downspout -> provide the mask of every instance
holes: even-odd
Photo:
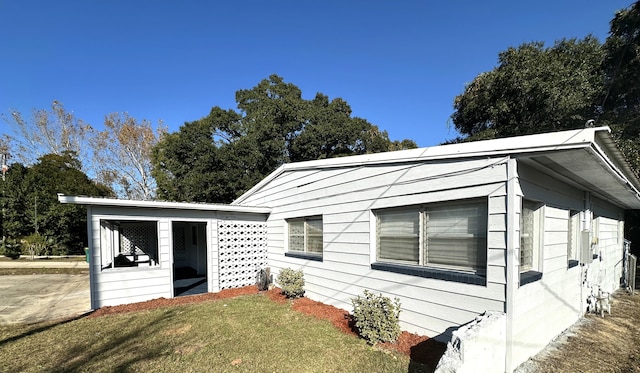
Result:
[[[505,358],[505,372],[511,372],[513,361],[512,357],[513,347],[514,304],[517,287],[518,276],[516,239],[516,231],[518,224],[516,217],[516,206],[518,205],[517,182],[517,162],[515,158],[510,157],[507,161],[506,206],[507,222],[506,227],[506,286],[505,303],[506,325]]]

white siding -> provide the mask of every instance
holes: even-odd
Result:
[[[345,168],[285,172],[242,203],[248,205],[263,205],[273,208],[268,223],[269,247],[269,262],[275,274],[282,268],[287,267],[304,270],[306,295],[313,299],[351,311],[351,298],[362,294],[365,289],[392,297],[399,297],[402,305],[401,322],[403,329],[431,336],[439,335],[474,319],[476,315],[487,310],[504,311],[505,283],[506,215],[506,168],[503,158],[434,163],[392,164],[373,166],[356,166]],[[375,259],[375,235],[371,235],[371,211],[382,208],[413,205],[467,198],[487,198],[489,211],[487,285],[483,286],[426,278],[371,269],[371,264]],[[284,256],[286,248],[286,219],[318,215],[323,217],[324,252],[322,261],[316,261]]]
[[[172,225],[173,221],[206,223],[207,251],[207,268],[208,292],[219,292],[219,274],[218,239],[217,222],[218,218],[230,220],[264,222],[267,216],[259,214],[223,212],[196,210],[164,209],[93,206],[89,209],[91,236],[90,250],[91,270],[91,301],[93,310],[102,307],[144,301],[162,297],[169,298],[173,297],[173,278]],[[113,268],[104,270],[100,268],[100,219],[113,220],[146,220],[158,222],[158,251],[159,265],[154,267]]]
[[[593,199],[593,212],[597,216],[598,224],[597,222],[598,231],[593,233],[597,240],[597,262],[593,269],[598,272],[595,278],[604,291],[612,292],[619,287],[622,274],[623,246],[623,227],[624,211],[608,204],[604,201]]]
[[[542,223],[542,252],[540,253],[541,263],[538,269],[542,274],[542,279],[518,287],[515,296],[513,318],[513,340],[512,363],[516,366],[542,349],[556,336],[576,321],[582,314],[582,299],[587,297],[582,291],[583,266],[568,267],[567,248],[570,210],[581,211],[585,209],[583,191],[562,183],[538,171],[520,164],[518,168],[520,197],[544,203]],[[517,212],[521,211],[518,205]]]

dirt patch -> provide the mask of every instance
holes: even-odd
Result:
[[[223,290],[217,293],[211,293],[189,296],[178,297],[170,299],[163,298],[142,302],[117,306],[102,307],[89,315],[88,317],[97,317],[107,315],[146,310],[183,304],[197,303],[206,301],[232,298],[237,296],[255,294],[260,293],[255,285],[240,288]],[[269,291],[261,292],[274,302],[282,304],[291,303],[293,310],[330,322],[343,333],[351,335],[358,335],[353,327],[352,316],[346,311],[305,297],[293,300],[287,299],[277,287]],[[426,337],[406,332],[402,332],[396,343],[384,343],[379,346],[383,348],[397,351],[409,357],[415,362],[426,365],[433,369],[444,352],[446,345]],[[175,334],[181,330],[174,330]],[[188,351],[179,351],[183,353]]]
[[[518,373],[539,372],[640,372],[640,329],[638,325],[640,318],[640,294],[631,295],[621,290],[614,294],[614,301],[611,308],[612,314],[605,314],[604,318],[590,314],[571,327],[550,344],[542,351],[517,369]]]

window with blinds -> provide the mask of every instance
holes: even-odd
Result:
[[[469,272],[482,275],[486,273],[487,203],[485,199],[475,199],[462,201],[438,203],[421,206],[376,211],[377,221],[377,260],[381,262],[393,262]]]
[[[291,219],[287,220],[288,226],[288,251],[292,252],[322,255],[323,251],[323,223],[321,217],[314,217],[312,218],[305,218]]]

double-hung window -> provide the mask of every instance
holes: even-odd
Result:
[[[423,206],[390,209],[377,211],[377,261],[428,267],[445,270],[459,271],[484,276],[486,272],[487,232],[487,205],[486,198],[460,201],[436,203]]]
[[[287,219],[288,229],[288,253],[316,256],[321,257],[323,252],[323,226],[322,217],[309,217],[305,218]]]

